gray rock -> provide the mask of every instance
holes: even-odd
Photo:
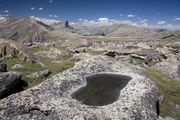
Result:
[[[48,53],[48,51],[40,51],[35,53],[34,52],[34,56],[37,58],[46,58]]]
[[[163,56],[161,54],[154,50],[150,49],[144,49],[135,53],[140,56],[146,57],[145,61],[147,62],[145,63],[156,62],[160,62],[163,58]]]
[[[153,66],[153,68],[154,68],[161,71],[161,72],[170,77],[177,80],[180,80],[180,61],[179,61],[174,57],[176,56],[171,56],[171,57],[165,60],[163,60],[163,61],[158,63]]]
[[[7,69],[7,65],[1,62],[0,63],[0,72],[6,72],[7,71],[6,67]]]
[[[159,103],[160,105],[164,103],[164,99],[165,99],[164,95],[162,95],[158,97]]]
[[[47,69],[42,71],[36,72],[31,74],[26,76],[26,77],[33,78],[45,77],[49,76],[50,72],[51,71]]]
[[[14,69],[23,68],[25,67],[21,64],[17,64],[12,67]]]
[[[104,53],[104,55],[106,55],[112,57],[123,55],[129,55],[135,53],[133,51],[126,49],[122,49],[120,50],[110,50]]]
[[[13,90],[21,86],[18,86],[20,82],[21,78],[21,75],[19,73],[13,72],[8,72],[4,73],[1,73],[0,76],[0,99],[8,95],[13,92]]]
[[[146,57],[135,54],[129,55],[133,58],[140,59],[142,60],[146,60]]]
[[[110,57],[114,57],[118,54],[114,51],[108,51],[103,54]]]
[[[180,42],[175,42],[169,46],[171,46],[171,47],[179,49],[180,47]]]
[[[76,64],[75,67],[65,71],[57,75],[52,77],[41,84],[33,88],[27,90],[23,92],[15,94],[4,99],[0,100],[0,118],[5,120],[8,119],[21,120],[38,119],[49,120],[47,119],[64,120],[113,120],[119,120],[123,119],[130,120],[134,119],[141,120],[153,120],[157,119],[156,104],[158,100],[158,90],[155,84],[144,76],[140,75],[140,72],[143,72],[143,70],[136,66],[126,63],[118,61],[111,61],[106,57],[99,56],[95,57],[86,58]],[[78,89],[86,84],[85,77],[95,74],[99,74],[100,73],[106,73],[127,75],[132,78],[124,88],[120,92],[119,96],[116,101],[107,105],[103,106],[91,106],[83,104],[79,100],[73,99],[71,95]]]
[[[176,109],[180,109],[180,104],[176,104]]]
[[[80,47],[82,48],[78,48],[74,49],[74,52],[77,53],[83,53],[87,52],[87,48],[85,47]]]
[[[180,60],[180,54],[178,54],[177,56],[176,54],[176,58],[179,62]]]
[[[60,49],[55,48],[51,48],[48,52],[47,57],[51,59],[56,59],[61,57],[62,55],[62,51],[58,50]]]

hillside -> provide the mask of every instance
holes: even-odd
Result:
[[[43,41],[47,40],[48,36],[48,32],[51,30],[53,30],[53,28],[41,22],[31,18],[21,18],[23,19],[13,20],[8,20],[3,22],[0,26],[0,37],[2,38],[9,39],[23,43],[26,42],[36,42]]]

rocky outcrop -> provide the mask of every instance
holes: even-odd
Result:
[[[173,54],[171,57],[165,60],[162,60],[164,61],[158,63],[153,66],[153,68],[154,68],[161,71],[161,72],[170,77],[177,80],[180,80],[180,61],[177,60]]]
[[[180,47],[180,42],[173,42],[175,43],[170,43],[172,44],[168,45],[174,48],[179,49]]]
[[[110,50],[106,52],[103,54],[111,57],[113,57],[121,55],[129,55],[135,53],[133,51],[127,50],[117,50],[119,51],[114,50]]]
[[[33,55],[28,48],[27,48],[21,44],[18,43],[11,40],[0,39],[0,58],[6,57],[9,58],[14,59],[18,59],[24,61],[32,61],[34,60]]]
[[[7,72],[5,73],[0,73],[0,99],[9,95],[10,94],[11,94],[21,87],[23,86],[17,86],[20,84],[21,80],[21,75],[19,73],[11,72]]]
[[[50,72],[51,71],[47,69],[42,71],[36,72],[31,74],[26,76],[26,77],[35,78],[41,77],[45,77],[49,76]]]
[[[48,54],[48,51],[39,51],[35,53],[34,54],[35,57],[40,59],[41,58],[46,58]]]
[[[51,48],[48,52],[47,57],[51,59],[56,59],[61,57],[62,55],[62,53],[59,49],[55,48]]]
[[[153,62],[154,63],[159,62],[163,59],[164,59],[162,55],[157,51],[152,49],[143,49],[135,53],[137,55],[143,57],[145,57],[145,61],[146,63],[150,63]]]
[[[123,119],[130,120],[134,119],[141,120],[153,120],[157,119],[156,104],[158,99],[157,94],[157,88],[154,83],[141,74],[143,74],[143,70],[136,66],[126,63],[119,61],[110,61],[108,58],[100,56],[86,58],[76,64],[75,67],[65,71],[47,80],[41,84],[35,87],[22,92],[17,94],[12,95],[0,101],[0,119],[6,120],[9,119],[20,120],[39,119],[72,120],[110,120],[118,120]],[[86,84],[85,77],[99,73],[106,73],[126,75],[131,77],[131,80],[127,84],[120,92],[119,96],[116,101],[110,104],[103,106],[88,106],[77,100],[72,98],[72,94],[78,89]]]

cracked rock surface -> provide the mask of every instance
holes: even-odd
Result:
[[[134,120],[156,120],[157,118],[156,103],[158,99],[158,90],[155,84],[143,75],[143,71],[140,67],[119,61],[110,60],[106,57],[100,56],[88,57],[76,63],[75,67],[65,71],[59,74],[54,76],[37,86],[27,90],[10,96],[0,101],[0,119],[7,120],[33,120],[31,119],[40,120]],[[90,106],[83,104],[79,101],[70,96],[78,89],[86,84],[84,77],[98,73],[106,73],[126,75],[132,78],[124,88],[120,91],[120,95],[116,101],[110,104],[102,106]]]

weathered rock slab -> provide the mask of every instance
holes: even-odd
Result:
[[[0,101],[0,118],[4,120],[10,119],[19,120],[40,119],[47,120],[51,119],[60,120],[124,120],[130,120],[134,119],[141,120],[157,120],[156,104],[158,97],[158,91],[156,85],[151,81],[142,75],[144,71],[137,66],[134,66],[130,64],[119,61],[112,61],[105,57],[97,56],[93,57],[86,58],[76,64],[75,67],[65,71],[64,72],[52,77],[41,84],[35,87],[14,95],[8,97]],[[114,102],[110,104],[102,106],[91,106],[83,104],[79,101],[70,96],[78,89],[86,84],[85,77],[95,74],[99,74],[100,73],[106,73],[126,75],[130,76],[132,78],[124,88],[120,92],[118,99]]]

